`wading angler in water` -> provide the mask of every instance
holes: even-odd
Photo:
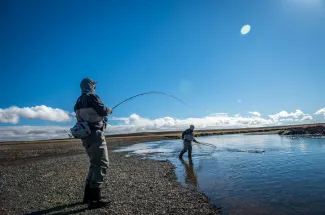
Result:
[[[90,161],[90,165],[86,182],[84,194],[83,203],[88,203],[88,208],[95,208],[107,205],[109,202],[101,197],[101,186],[104,180],[109,163],[108,154],[104,133],[103,132],[106,126],[107,116],[112,113],[112,109],[106,107],[98,96],[94,93],[97,83],[88,78],[84,78],[80,84],[82,94],[78,99],[74,107],[78,123],[76,125],[72,130],[75,137],[77,136],[81,139]]]
[[[193,135],[194,130],[194,126],[192,124],[189,129],[185,130],[182,134],[183,146],[183,148],[179,155],[179,159],[182,159],[184,153],[188,151],[188,158],[191,159],[192,159],[192,141],[196,143],[200,143],[194,137],[194,133]]]

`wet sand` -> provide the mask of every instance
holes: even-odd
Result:
[[[107,144],[109,151],[110,166],[107,179],[103,187],[103,195],[111,200],[111,204],[105,208],[93,210],[87,210],[87,206],[80,203],[83,195],[83,188],[88,166],[88,160],[80,141],[68,141],[64,142],[54,141],[46,141],[42,143],[4,143],[0,144],[0,214],[129,214],[220,214],[220,208],[209,203],[209,199],[202,193],[184,187],[177,181],[173,166],[167,162],[156,161],[137,157],[124,157],[125,153],[113,153],[112,150],[119,146],[123,146],[143,142],[157,141],[170,138],[163,136],[153,135],[149,136],[107,137]]]

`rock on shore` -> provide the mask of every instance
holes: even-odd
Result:
[[[305,135],[320,136],[324,136],[325,134],[325,127],[321,125],[316,125],[314,126],[300,126],[289,128],[285,130],[281,130],[278,134],[283,135]]]

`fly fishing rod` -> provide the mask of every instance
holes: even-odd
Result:
[[[178,101],[187,106],[189,106],[186,103],[179,99],[174,96],[167,94],[163,92],[151,91],[152,92],[147,92],[135,95],[131,97],[124,100],[113,107],[112,109],[115,109],[116,108],[122,104],[134,98],[145,95],[152,94],[158,94],[167,96],[172,98]]]
[[[167,94],[163,92],[155,91],[149,91],[151,92],[146,92],[135,95],[124,100],[113,107],[112,109],[115,109],[122,104],[134,98],[145,95],[151,94],[155,94],[164,95],[170,97],[187,106],[188,108],[188,105],[184,102],[178,98],[172,95]],[[71,136],[69,132],[68,134],[69,138],[72,138],[72,134]],[[106,123],[107,119],[108,118],[104,119]]]

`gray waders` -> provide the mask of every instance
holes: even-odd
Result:
[[[188,156],[190,160],[192,157],[192,146],[190,141],[184,140],[183,143],[183,148],[179,155],[179,158],[182,159],[184,152],[185,154],[188,150]]]
[[[89,158],[90,164],[86,181],[85,193],[84,196],[83,203],[88,203],[88,208],[95,208],[99,207],[104,206],[109,203],[101,199],[101,195],[100,190],[105,178],[107,170],[109,164],[108,153],[105,137],[102,130],[92,130],[91,135],[82,140],[85,149]]]

